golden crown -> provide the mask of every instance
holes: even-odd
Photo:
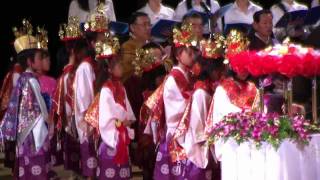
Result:
[[[193,34],[192,29],[192,25],[191,23],[187,23],[183,25],[179,28],[175,27],[173,30],[173,40],[175,47],[185,46],[188,47],[192,46],[196,46],[198,45],[198,41],[197,37]]]
[[[249,44],[249,40],[248,39],[245,35],[245,34],[240,31],[236,30],[231,30],[226,39],[226,47],[227,45],[226,51],[226,55],[229,57],[237,54],[248,49]]]
[[[80,23],[79,18],[74,16],[70,16],[68,19],[68,24],[64,24],[60,25],[59,36],[62,41],[66,41],[80,39],[82,37],[82,33],[80,27]]]
[[[105,4],[103,3],[99,3],[99,4],[94,12],[90,14],[87,21],[84,26],[85,31],[96,32],[107,32],[108,30],[109,19],[106,17],[104,9]]]
[[[222,35],[216,34],[215,35],[213,38],[213,39],[204,40],[200,41],[200,49],[202,53],[202,56],[206,58],[215,59],[223,56],[225,47],[225,39]]]
[[[46,49],[47,51],[48,47],[48,35],[47,31],[43,28],[37,27],[37,32],[36,36],[37,42],[37,48],[42,49]]]
[[[104,41],[100,41],[96,42],[95,48],[96,54],[96,58],[99,59],[105,59],[117,54],[120,48],[120,44],[118,38],[114,37],[112,37],[109,33],[105,35],[107,36],[106,37]]]
[[[153,51],[150,47],[150,49],[145,49],[141,48],[136,50],[136,57],[133,59],[132,64],[134,68],[134,74],[138,76],[141,76],[145,69],[154,65],[155,64],[157,59],[156,58],[153,53]]]
[[[25,19],[23,19],[22,23],[22,27],[18,29],[17,27],[13,27],[13,29],[12,29],[16,39],[15,38],[14,46],[17,53],[19,53],[24,50],[37,48],[37,39],[33,36],[32,35],[33,31],[33,27],[29,21]]]

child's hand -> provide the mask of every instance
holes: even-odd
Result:
[[[132,123],[133,122],[129,120],[126,120],[122,121],[122,122],[124,126],[128,126],[129,127]]]

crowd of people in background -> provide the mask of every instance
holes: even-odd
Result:
[[[308,9],[308,7],[293,0],[281,0],[270,9],[266,9],[249,0],[236,0],[232,3],[221,7],[217,0],[182,0],[175,10],[163,4],[161,0],[150,0],[130,16],[128,23],[129,38],[125,39],[119,32],[111,30],[110,22],[117,22],[112,0],[74,0],[70,3],[68,22],[60,27],[59,35],[63,44],[57,57],[61,71],[59,78],[55,79],[47,74],[50,69],[50,55],[48,49],[45,29],[32,34],[33,27],[27,20],[23,20],[23,26],[14,31],[16,38],[14,45],[17,54],[12,62],[12,67],[5,77],[0,93],[1,138],[5,147],[5,166],[11,168],[15,179],[54,179],[58,177],[51,167],[61,165],[73,172],[73,179],[84,177],[88,179],[131,179],[133,164],[143,169],[143,179],[220,179],[219,165],[213,152],[214,148],[206,144],[209,128],[229,113],[244,110],[254,110],[258,82],[247,73],[239,74],[232,70],[227,63],[225,38],[232,35],[235,28],[242,40],[247,39],[249,43],[243,48],[258,51],[283,42],[288,37],[293,41],[304,44],[312,32],[319,27],[319,22],[307,26],[300,20],[289,22],[286,27],[275,27],[279,20],[289,12]],[[294,112],[310,116],[310,96],[305,90],[311,83],[302,77],[294,78]],[[283,77],[271,76],[272,82],[264,87],[272,98],[266,105],[268,111],[282,113],[283,99],[276,98],[283,92]],[[167,32],[162,32],[162,38],[156,37],[152,34],[152,28],[163,19],[177,24]],[[319,0],[312,0],[312,7],[319,6]]]

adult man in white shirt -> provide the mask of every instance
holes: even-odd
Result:
[[[154,24],[161,19],[166,19],[170,20],[173,19],[174,11],[174,10],[170,8],[165,6],[161,3],[163,1],[161,0],[148,0],[148,1],[145,6],[138,10],[138,12],[142,12],[146,13],[149,17],[152,25]]]
[[[74,16],[78,17],[80,22],[82,23],[86,21],[89,15],[89,13],[95,11],[98,5],[99,0],[89,0],[85,1],[73,0],[72,1],[69,6],[69,8],[68,17],[73,16]],[[113,1],[111,0],[103,0],[99,2],[105,3],[104,4],[104,11],[107,18],[111,21],[116,21],[116,18],[114,10]]]
[[[218,26],[221,31],[225,30],[224,29],[224,26],[228,24],[238,24],[236,23],[252,24],[253,22],[253,17],[254,13],[262,9],[261,7],[248,0],[235,0],[235,1],[231,6],[226,12],[222,18],[222,20],[218,22]]]
[[[318,0],[313,0],[311,4],[311,7],[315,7],[320,5],[320,1]]]
[[[293,0],[282,0],[280,3],[276,4],[271,7],[271,11],[273,15],[273,25],[276,26],[276,24],[281,18],[285,13],[294,11],[303,10],[307,10],[308,8],[307,6],[300,4]],[[286,36],[295,37],[300,37],[304,35],[302,28],[297,28],[297,26],[302,25],[301,22],[295,21],[297,22],[290,22],[286,29],[282,28],[274,28],[274,32],[277,39],[281,40],[282,39]]]
[[[196,11],[202,12],[206,12],[205,11],[201,5],[200,3],[205,0],[182,0],[178,5],[176,8],[173,19],[177,21],[182,21],[183,16],[190,10],[192,9]],[[210,7],[211,11],[211,13],[215,13],[220,7],[218,2],[215,0],[208,0],[205,2],[208,7]]]

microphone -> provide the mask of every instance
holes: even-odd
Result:
[[[201,0],[200,5],[204,10],[206,13],[211,13],[211,8],[207,6],[208,5],[204,2],[202,1]]]

